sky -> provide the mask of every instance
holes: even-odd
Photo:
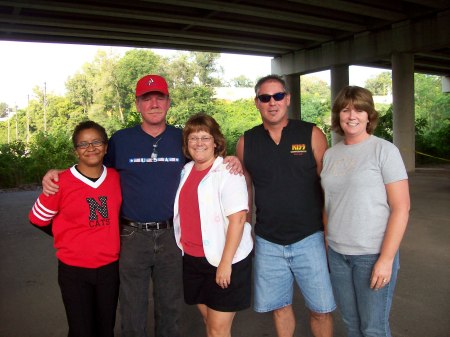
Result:
[[[117,47],[59,44],[0,41],[0,102],[5,102],[11,107],[25,108],[29,99],[33,99],[33,88],[37,86],[44,88],[45,82],[46,91],[59,95],[65,95],[65,83],[69,77],[79,71],[84,63],[93,61],[95,54],[100,49],[121,55],[131,48]],[[266,57],[229,54],[221,54],[218,64],[224,69],[224,79],[229,80],[242,74],[252,80],[271,73],[271,57]],[[350,83],[356,85],[363,85],[367,78],[375,76],[384,70],[360,67],[350,67]],[[329,82],[329,71],[324,71],[313,74]],[[155,53],[168,56],[176,51],[152,49]]]

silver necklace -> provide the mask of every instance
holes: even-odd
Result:
[[[153,150],[151,156],[151,158],[152,160],[156,160],[158,158],[158,154],[157,149],[159,141],[163,138],[161,136],[153,145]]]

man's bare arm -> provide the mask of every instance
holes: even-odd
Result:
[[[59,187],[55,182],[59,182],[59,174],[65,170],[51,169],[45,175],[42,180],[43,192],[46,196],[52,195],[58,192],[59,188]]]
[[[252,179],[250,174],[246,169],[244,163],[244,138],[245,137],[241,136],[237,143],[236,150],[237,157],[238,157],[242,165],[243,173],[246,181],[248,196],[248,205],[247,222],[252,223],[253,205],[253,192]]]
[[[323,165],[323,158],[324,154],[328,147],[326,136],[324,134],[318,127],[314,126],[312,132],[312,138],[311,140],[312,148],[314,156],[316,163],[318,176],[321,173]]]
[[[243,170],[241,161],[235,156],[226,156],[224,159],[224,163],[228,165],[226,167],[230,172],[231,173],[237,175],[237,174],[241,175],[243,174]]]

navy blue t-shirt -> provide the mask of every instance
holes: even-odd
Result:
[[[105,166],[116,168],[120,175],[123,201],[121,211],[122,216],[134,221],[144,222],[155,221],[163,221],[173,217],[173,208],[176,191],[180,180],[180,173],[186,161],[182,151],[182,130],[168,125],[163,133],[155,138],[143,131],[140,125],[117,131],[111,138],[108,144],[107,154],[104,159]],[[153,145],[157,142],[157,158],[152,160]]]

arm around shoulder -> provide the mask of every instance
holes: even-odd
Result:
[[[66,170],[60,169],[50,169],[44,176],[42,180],[43,192],[46,196],[52,195],[58,192],[59,187],[55,182],[59,182],[59,174]]]

